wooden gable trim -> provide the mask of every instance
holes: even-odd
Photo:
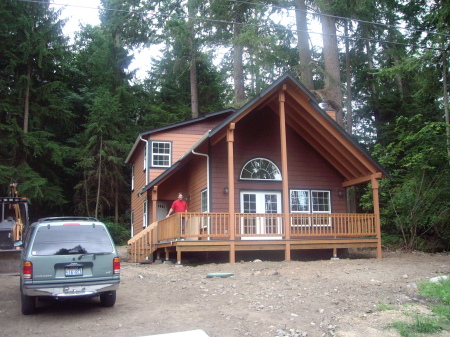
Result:
[[[300,115],[301,121],[294,117],[291,117],[296,123],[318,143],[321,144],[323,149],[340,163],[347,168],[348,171],[351,172],[352,176],[347,176],[348,179],[362,175],[367,174],[368,170],[359,160],[359,159],[351,153],[347,151],[347,148],[341,143],[339,139],[335,141],[331,141],[322,131],[319,123],[307,113]],[[303,119],[307,125],[302,124]],[[319,153],[323,154],[320,150]]]
[[[330,153],[328,149],[325,147],[312,136],[311,131],[306,128],[303,128],[302,126],[292,119],[292,117],[288,116],[289,123],[294,130],[300,135],[319,153],[338,171],[346,178],[348,179],[352,177],[356,176],[356,173],[349,170],[348,167],[342,164],[342,161],[339,161],[334,155]]]
[[[351,171],[347,166],[342,163],[346,158],[341,158],[341,160],[335,156],[335,154],[331,153],[329,149],[323,145],[323,142],[319,142],[316,137],[316,133],[313,133],[310,128],[305,128],[298,120],[293,118],[290,114],[286,116],[288,123],[294,131],[302,137],[321,155],[346,178],[350,179],[353,177],[361,175],[361,172],[355,170]]]
[[[322,116],[307,102],[304,101],[299,97],[289,95],[294,99],[296,103],[303,107],[306,110],[307,114],[300,115],[305,118],[316,130],[320,130],[322,128],[335,138],[336,138],[338,144],[342,146],[342,150],[348,154],[350,154],[356,159],[357,159],[356,163],[360,163],[364,166],[359,166],[361,171],[363,172],[367,170],[372,173],[379,172],[379,169],[358,149],[352,144],[349,141],[342,133],[337,130],[337,126],[333,125],[330,121],[328,121]],[[333,145],[331,141],[329,145]],[[321,132],[318,133],[322,134]]]

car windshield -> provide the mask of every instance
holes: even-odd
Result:
[[[31,250],[31,255],[57,255],[80,254],[91,254],[113,252],[113,247],[110,239],[104,227],[102,226],[96,226],[90,225],[53,226],[51,225],[38,228]]]

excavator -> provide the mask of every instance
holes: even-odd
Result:
[[[20,269],[20,249],[14,247],[14,242],[22,239],[24,233],[29,224],[28,211],[28,198],[20,197],[18,195],[16,182],[11,182],[9,196],[5,197],[0,197],[0,274],[5,273],[17,273]]]

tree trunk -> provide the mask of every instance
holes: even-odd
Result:
[[[443,99],[444,103],[445,119],[447,126],[447,132],[446,130],[447,137],[447,150],[449,158],[450,158],[450,129],[449,124],[450,126],[450,120],[448,104],[449,104],[447,82],[448,82],[447,75],[447,54],[444,50],[442,53],[443,63]]]
[[[346,37],[345,41],[346,63],[346,90],[347,94],[346,105],[346,120],[347,132],[352,135],[352,124],[353,120],[352,103],[351,77],[351,63],[349,51],[348,27],[348,22],[346,19],[345,24],[345,37]]]
[[[402,76],[400,71],[398,71],[396,75],[396,81],[397,83],[400,96],[400,98],[403,102],[404,97],[403,90],[403,81]],[[398,56],[394,54],[393,58],[394,58],[395,65],[398,67],[400,64],[400,62]]]
[[[101,184],[102,174],[102,137],[100,137],[99,159],[98,168],[98,172],[97,176],[98,180],[97,187],[96,203],[95,210],[95,218],[99,217],[98,216],[99,205],[100,195]]]
[[[239,39],[242,32],[242,28],[241,24],[242,20],[240,20],[241,16],[240,9],[241,5],[238,3],[236,3],[234,8],[235,14],[234,32],[233,47],[234,51],[233,55],[234,87],[234,95],[235,103],[239,104],[245,100],[245,87],[244,82],[243,59],[243,46]]]
[[[323,37],[323,50],[325,66],[325,97],[327,98],[327,102],[336,112],[336,119],[339,125],[344,126],[343,121],[342,98],[341,80],[340,75],[338,46],[336,34],[336,19],[333,17],[324,15],[321,17]]]
[[[306,12],[307,8],[304,0],[295,0],[296,12],[296,18],[297,36],[299,57],[300,61],[301,81],[305,86],[309,90],[314,90],[314,86],[313,81],[311,64],[312,62],[311,58],[311,54],[309,44],[309,35],[307,31],[307,17]]]
[[[116,184],[115,193],[115,223],[117,224],[119,221],[119,194],[118,187]]]
[[[380,115],[378,107],[377,91],[375,83],[373,79],[370,81],[371,101],[372,109],[374,116],[376,132],[377,132],[377,137],[378,139],[381,134],[380,127],[381,123],[380,119]],[[372,54],[371,52],[369,40],[366,40],[366,51],[368,59],[368,64],[369,70],[373,70],[374,68],[372,58]]]
[[[352,134],[352,124],[353,120],[352,103],[351,77],[351,63],[349,49],[350,49],[349,45],[348,21],[346,20],[344,25],[345,33],[345,42],[346,64],[346,90],[347,94],[346,105],[346,127],[347,133]],[[356,196],[356,190],[355,186],[351,186],[346,189],[347,203],[347,211],[351,213],[357,213],[356,208],[357,203]]]
[[[26,73],[27,80],[25,92],[24,113],[23,129],[24,133],[28,133],[29,115],[29,108],[31,81],[31,70],[32,68],[31,59],[29,59],[27,65],[27,75]]]
[[[194,15],[194,10],[192,0],[190,0],[188,4],[189,22],[188,20],[189,30],[189,43],[190,51],[189,49],[190,57],[190,80],[191,102],[191,111],[192,109],[191,115],[192,119],[197,118],[199,114],[198,99],[197,73],[196,62],[196,47],[194,42],[195,36],[194,25],[194,21],[192,18]]]

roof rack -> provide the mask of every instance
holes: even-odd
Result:
[[[57,221],[77,220],[88,221],[94,221],[98,222],[98,219],[93,217],[86,217],[68,216],[62,216],[60,217],[48,217],[39,219],[38,222]]]

